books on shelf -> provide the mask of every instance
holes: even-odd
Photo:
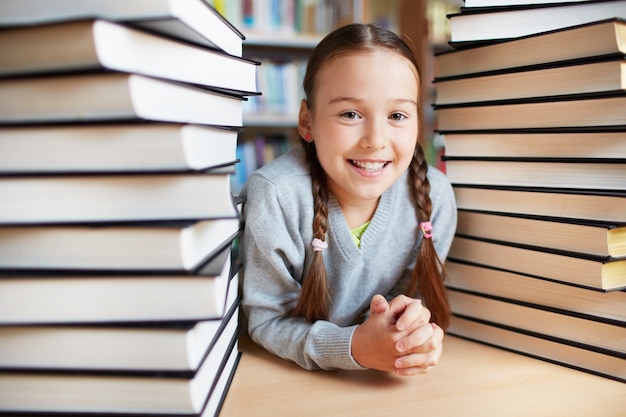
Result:
[[[0,124],[95,122],[140,120],[203,124],[238,127],[242,126],[242,97],[199,88],[191,85],[172,82],[130,73],[97,73],[65,76],[56,75],[6,79],[0,80]]]
[[[622,58],[606,61],[569,65],[532,70],[504,72],[490,75],[435,80],[436,94],[435,105],[445,105],[465,103],[496,102],[506,100],[533,99],[567,96],[613,93],[626,90],[626,60]]]
[[[444,167],[453,185],[458,209],[458,228],[445,266],[453,318],[450,333],[626,382],[625,322],[624,297],[626,293],[626,135],[626,96],[623,78],[626,47],[626,1],[574,1],[552,2],[524,0],[505,3],[498,1],[478,0],[450,17],[453,50],[437,55],[437,70],[435,75],[437,128],[445,143]]]
[[[78,20],[88,18],[100,18],[118,22],[173,38],[214,48],[219,48],[232,55],[241,56],[244,36],[237,28],[214,9],[209,2],[202,0],[156,0],[147,2],[142,0],[62,0],[51,2],[44,0],[5,0],[0,6],[0,27],[33,26],[54,22]]]
[[[256,78],[257,63],[216,50],[186,44],[108,21],[90,20],[74,21],[38,26],[11,28],[0,31],[0,48],[2,59],[0,63],[0,76],[7,76],[105,70],[134,73],[182,82],[252,94],[257,93]]]
[[[458,208],[463,209],[543,216],[622,223],[626,223],[626,193],[620,192],[599,192],[595,190],[571,190],[540,188],[484,187],[454,186],[454,192]]]
[[[225,311],[225,298],[232,295],[235,270],[231,268],[232,245],[225,244],[196,270],[184,273],[163,271],[155,271],[149,274],[144,271],[57,271],[53,270],[37,271],[4,271],[0,273],[0,325],[80,325],[124,323],[172,323],[176,322],[220,319]]]
[[[245,97],[256,93],[256,63],[241,58],[242,35],[204,1],[70,0],[51,2],[9,0],[0,4],[0,56],[0,195],[0,357],[0,414],[187,415],[216,416],[238,364],[238,290],[236,240],[241,228],[240,205],[231,193],[230,178],[236,170],[236,145]]]
[[[517,38],[491,44],[479,43],[470,48],[448,50],[437,54],[435,58],[435,79],[486,73],[515,68],[537,68],[591,60],[620,57],[626,53],[626,20],[617,18],[599,21],[592,21],[587,24],[579,25]]]
[[[470,211],[460,209],[458,215],[457,234],[461,235],[501,241],[514,240],[517,244],[542,247],[562,251],[581,253],[595,256],[614,257],[626,257],[626,223],[608,223],[555,218],[506,214],[502,213]]]
[[[210,172],[132,173],[127,174],[119,173],[99,174],[95,173],[71,174],[30,175],[26,174],[0,176],[0,195],[4,196],[4,202],[0,208],[0,224],[110,222],[182,220],[209,218],[231,218],[238,215],[232,201],[229,172]]]
[[[494,131],[477,133],[452,132],[442,135],[445,146],[445,156],[456,157],[470,157],[531,158],[568,158],[594,160],[599,159],[626,159],[626,131],[604,132],[577,132],[561,131],[548,133],[520,132],[512,133]]]
[[[626,1],[620,0],[604,0],[606,1],[555,2],[538,7],[480,8],[475,9],[469,8],[461,9],[461,12],[449,16],[451,42],[479,42],[508,39],[564,28],[616,17],[621,18],[626,18]]]
[[[452,260],[462,262],[468,262],[556,281],[567,283],[603,290],[615,290],[626,286],[626,258],[616,258],[586,255],[523,245],[509,241],[494,241],[468,237],[456,236],[453,242],[448,256]]]
[[[594,160],[592,162],[562,159],[550,160],[522,159],[505,160],[482,158],[463,158],[445,157],[446,172],[452,184],[501,186],[520,187],[540,187],[574,189],[615,190],[626,191],[626,162],[617,160],[602,161]]]
[[[216,319],[173,323],[149,323],[138,322],[125,326],[65,323],[61,326],[37,325],[17,325],[0,327],[0,370],[4,372],[25,370],[53,372],[52,371],[124,372],[130,374],[144,374],[148,373],[175,374],[190,373],[197,370],[205,356],[209,353],[221,334],[234,335],[238,330],[239,301],[237,287],[238,280],[234,277],[231,281],[227,299],[225,291],[220,302],[227,305]]]
[[[0,174],[35,173],[73,173],[158,172],[194,170],[198,171],[233,165],[237,159],[236,152],[238,130],[201,125],[154,122],[150,123],[118,124],[90,124],[46,126],[22,126],[0,127]]]
[[[448,260],[445,265],[446,271],[446,279],[445,283],[448,288],[456,289],[474,293],[483,294],[496,298],[514,300],[518,302],[536,305],[563,312],[571,312],[574,316],[596,318],[614,323],[626,321],[626,290],[608,291],[603,291],[567,284],[485,266]]]
[[[622,357],[611,355],[582,347],[562,343],[551,338],[488,322],[453,315],[448,329],[449,333],[455,335],[543,360],[573,368],[578,370],[621,381],[626,383],[626,360]]]

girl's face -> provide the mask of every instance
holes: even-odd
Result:
[[[317,76],[317,88],[312,109],[308,109],[304,103],[301,109],[299,130],[303,138],[308,131],[315,143],[318,159],[327,175],[329,188],[343,207],[367,206],[374,207],[380,197],[407,169],[411,161],[418,134],[418,79],[414,68],[408,60],[397,53],[381,50],[381,51],[340,55],[324,65]]]

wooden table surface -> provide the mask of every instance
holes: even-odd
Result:
[[[243,354],[219,417],[342,416],[376,417],[403,416],[505,417],[512,416],[536,417],[545,416],[626,417],[626,384],[448,335],[444,342],[444,352],[439,364],[429,374],[412,377],[400,377],[377,371],[307,371],[290,362],[277,358],[255,344],[246,336],[241,337],[240,348]]]

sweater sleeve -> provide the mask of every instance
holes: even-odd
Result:
[[[244,232],[242,240],[242,253],[244,266],[242,283],[243,295],[242,306],[247,319],[248,332],[253,340],[277,356],[293,361],[305,369],[362,369],[353,359],[350,352],[351,341],[355,326],[342,327],[327,321],[309,322],[300,317],[294,317],[290,313],[297,303],[301,288],[301,282],[306,263],[310,263],[304,241],[310,240],[310,231],[299,226],[301,217],[307,218],[305,204],[297,201],[297,192],[278,194],[274,183],[259,175],[253,175],[246,187],[246,202],[244,208]]]

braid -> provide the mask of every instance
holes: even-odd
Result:
[[[309,271],[302,284],[302,290],[297,305],[293,311],[292,315],[301,316],[311,322],[318,320],[328,320],[331,297],[327,276],[323,260],[322,251],[315,251]],[[313,237],[325,241],[328,217],[328,192],[326,184],[326,176],[317,159],[314,144],[305,143],[305,148],[310,165],[314,203]]]
[[[444,275],[443,265],[437,254],[431,238],[422,238],[415,266],[407,290],[409,297],[418,293],[427,307],[431,310],[432,320],[445,330],[448,326],[450,318],[450,310],[445,287],[443,283]],[[432,213],[432,203],[430,199],[430,186],[427,176],[428,166],[422,148],[418,143],[409,170],[409,178],[413,185],[412,192],[416,206],[418,221],[429,221]]]

